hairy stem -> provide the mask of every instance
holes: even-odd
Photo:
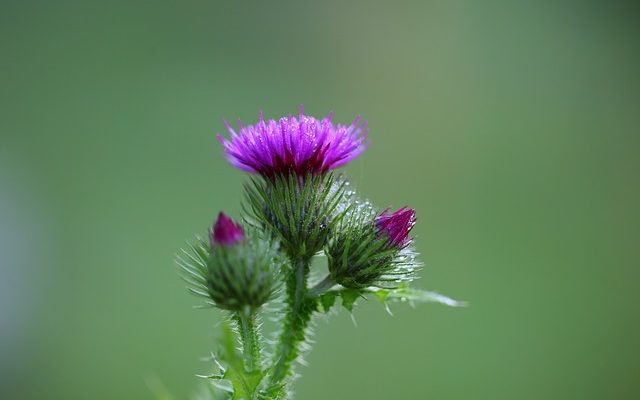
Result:
[[[305,339],[305,329],[307,328],[313,309],[313,302],[309,301],[307,294],[308,290],[306,286],[310,263],[310,259],[299,259],[292,263],[292,267],[287,278],[286,284],[287,298],[287,309],[282,332],[277,345],[270,381],[271,386],[279,386],[283,385],[292,372],[292,364],[299,354],[299,346]]]
[[[236,319],[242,343],[245,368],[250,372],[261,369],[261,349],[258,330],[256,324],[256,312],[247,308],[236,313]]]
[[[326,292],[336,285],[336,284],[333,280],[329,274],[323,280],[319,282],[309,290],[308,296],[312,298],[318,297]]]

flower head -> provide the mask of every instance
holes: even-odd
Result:
[[[244,240],[245,237],[243,228],[235,223],[234,221],[222,212],[220,212],[218,218],[213,227],[209,232],[210,236],[211,246],[220,245],[224,246],[229,245],[233,245]]]
[[[358,116],[350,126],[340,124],[334,125],[331,120],[332,114],[320,120],[303,114],[302,105],[298,117],[289,116],[274,120],[265,121],[261,112],[258,124],[245,126],[239,121],[240,130],[237,134],[225,120],[226,126],[230,134],[230,140],[218,134],[219,141],[223,144],[228,161],[237,168],[271,178],[279,174],[287,175],[291,173],[303,177],[309,174],[317,175],[342,166],[359,156],[365,149],[366,123],[362,123]]]
[[[247,308],[255,310],[271,299],[278,287],[278,271],[282,265],[281,258],[277,252],[276,242],[266,240],[254,231],[250,230],[245,233],[243,229],[222,212],[209,232],[209,245],[206,239],[200,237],[177,257],[177,262],[183,271],[185,280],[194,294],[207,298],[207,304],[214,305],[219,308],[232,311],[239,311]]]
[[[409,233],[415,224],[416,220],[415,214],[415,210],[404,207],[391,214],[387,210],[383,211],[375,220],[378,236],[381,237],[386,236],[389,244],[399,248],[405,247],[410,243]]]

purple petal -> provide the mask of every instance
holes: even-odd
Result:
[[[239,128],[237,134],[225,120],[225,125],[230,135],[230,140],[218,134],[218,139],[223,145],[228,161],[235,167],[271,178],[279,174],[295,174],[303,177],[309,174],[321,174],[344,165],[356,158],[366,149],[368,143],[364,140],[367,134],[366,121],[362,124],[359,116],[348,127],[340,124],[334,125],[331,120],[332,113],[321,120],[305,115],[301,104],[298,118],[291,116],[283,117],[278,120],[265,120],[261,111],[258,124],[252,125],[244,125],[238,120]]]

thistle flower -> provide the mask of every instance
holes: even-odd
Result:
[[[416,223],[415,210],[404,207],[391,214],[385,209],[375,220],[375,222],[379,237],[385,236],[387,239],[390,245],[400,248],[406,247],[410,242],[409,233],[415,224]]]
[[[283,117],[278,120],[264,120],[261,112],[258,124],[244,126],[238,121],[240,127],[239,134],[225,121],[225,125],[230,134],[230,141],[218,133],[218,140],[223,144],[227,159],[234,167],[270,178],[280,175],[293,174],[302,178],[311,175],[322,174],[346,164],[356,158],[365,150],[366,125],[358,116],[349,127],[341,124],[333,125],[331,114],[320,120],[304,114],[301,106],[298,118],[291,116]]]
[[[420,263],[416,261],[409,235],[416,221],[415,210],[405,207],[393,212],[386,210],[378,213],[369,202],[359,203],[344,176],[333,171],[358,157],[366,148],[366,125],[358,117],[349,125],[333,124],[331,114],[321,120],[305,115],[301,105],[299,115],[264,121],[262,112],[256,125],[240,126],[238,133],[225,121],[230,137],[218,136],[230,165],[255,174],[245,186],[243,227],[221,212],[205,238],[199,239],[176,257],[192,292],[207,299],[207,304],[227,311],[236,330],[225,325],[221,351],[214,358],[217,371],[210,376],[216,388],[224,392],[221,398],[248,399],[291,399],[291,385],[297,376],[294,370],[295,361],[311,346],[308,338],[315,313],[330,310],[337,297],[341,297],[343,306],[351,312],[357,297],[373,294],[383,301],[436,302],[457,306],[462,304],[437,293],[411,288],[405,283],[413,280]],[[263,362],[265,341],[260,333],[260,308],[273,297],[280,284],[284,285],[274,310],[279,316],[277,341],[273,343],[267,362]],[[327,258],[329,274],[312,286],[308,285],[314,255],[323,250]],[[234,332],[242,346],[238,350]]]
[[[208,303],[222,309],[233,311],[238,311],[246,309],[255,310],[271,299],[276,289],[277,270],[280,266],[275,248],[272,243],[256,236],[255,234],[245,235],[244,229],[224,214],[220,213],[212,229],[209,230],[209,243],[203,240],[191,246],[190,251],[183,251],[183,256],[178,257],[177,262],[186,273],[185,278],[190,285],[190,290],[194,293],[208,298]]]
[[[345,218],[335,232],[326,249],[331,280],[347,288],[361,289],[371,286],[393,288],[404,282],[413,280],[415,272],[420,266],[415,260],[415,255],[410,246],[409,232],[415,223],[415,213],[413,209],[403,208],[390,215],[386,209],[378,216],[369,204],[365,203],[354,207],[349,216]]]
[[[245,239],[244,232],[241,226],[237,225],[227,216],[222,212],[220,212],[218,218],[213,227],[209,230],[210,242],[212,248],[217,245],[233,245],[242,241]]]

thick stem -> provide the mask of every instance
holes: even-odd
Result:
[[[243,356],[246,370],[250,372],[261,369],[261,349],[258,331],[256,325],[256,312],[245,307],[245,309],[236,313],[236,318],[243,348]]]
[[[307,296],[307,279],[309,270],[310,260],[306,259],[299,259],[292,263],[292,268],[286,281],[287,301],[287,309],[283,325],[283,329],[277,346],[270,381],[271,386],[280,386],[285,383],[285,379],[291,375],[292,371],[292,364],[299,354],[299,346],[305,339],[305,332],[313,310],[313,302],[310,302]]]
[[[329,274],[323,280],[318,283],[312,288],[309,291],[308,296],[312,298],[318,297],[326,292],[336,285],[336,284],[333,280]]]

